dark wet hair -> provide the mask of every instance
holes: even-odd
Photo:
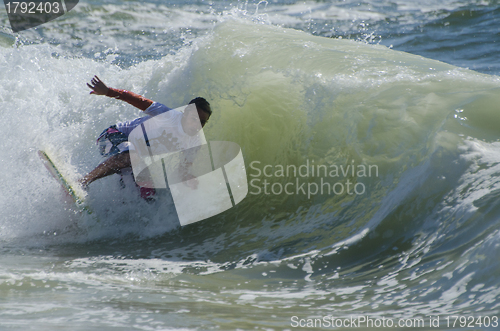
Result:
[[[201,97],[198,97],[193,99],[188,103],[191,104],[195,104],[197,108],[198,109],[203,111],[209,114],[210,116],[212,113],[212,111],[209,102],[205,99]]]

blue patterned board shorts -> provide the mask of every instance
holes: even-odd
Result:
[[[121,153],[129,151],[130,142],[128,141],[128,137],[123,133],[118,130],[115,125],[113,125],[103,131],[99,136],[96,142],[98,146],[99,151],[102,156],[107,157]]]
[[[107,157],[121,153],[129,151],[130,142],[128,141],[128,137],[123,133],[118,130],[115,125],[113,125],[103,131],[99,136],[96,143],[98,146],[99,151],[102,156]],[[138,186],[140,194],[142,198],[149,202],[153,201],[156,191],[156,190],[152,188],[140,187]],[[126,176],[127,171],[121,173],[122,178],[121,179],[123,184],[124,175]],[[133,176],[131,170],[128,174]]]

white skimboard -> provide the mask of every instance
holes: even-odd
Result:
[[[67,195],[73,202],[77,208],[80,212],[84,212],[90,215],[94,214],[90,207],[86,205],[84,195],[78,192],[64,177],[47,154],[46,152],[39,150],[38,154],[46,168],[53,177],[61,186],[64,191]]]

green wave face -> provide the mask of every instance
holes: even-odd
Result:
[[[260,224],[263,219],[282,224],[283,231],[296,232],[297,224],[308,223],[317,237],[309,243],[321,247],[373,228],[399,206],[407,210],[407,214],[398,216],[400,221],[422,223],[430,211],[416,208],[407,202],[416,199],[416,204],[439,205],[454,187],[468,165],[461,158],[468,137],[491,142],[497,140],[498,107],[500,103],[498,78],[477,73],[432,60],[379,46],[344,40],[315,37],[305,33],[271,26],[228,22],[219,26],[192,57],[184,70],[176,75],[167,88],[171,96],[202,95],[211,100],[216,111],[205,131],[209,140],[226,140],[238,143],[243,149],[251,191],[242,204],[226,214],[228,219],[240,219],[243,224]]]

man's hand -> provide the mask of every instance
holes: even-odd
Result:
[[[94,76],[91,81],[91,84],[88,84],[87,82],[87,86],[93,90],[89,93],[91,94],[102,95],[107,95],[109,88],[96,76]]]
[[[91,84],[86,83],[88,87],[92,90],[89,94],[104,95],[113,98],[117,99],[122,100],[144,111],[153,104],[153,101],[137,94],[126,90],[117,89],[108,87],[96,76],[94,76],[91,81]]]

